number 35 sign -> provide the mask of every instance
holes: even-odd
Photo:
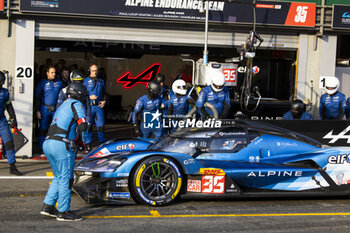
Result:
[[[33,77],[33,70],[32,66],[17,66],[16,69],[16,74],[15,72],[16,76],[15,75],[16,79],[32,79]]]
[[[294,26],[315,27],[316,8],[316,4],[314,3],[302,3],[292,2],[290,6],[288,14],[285,23],[285,25]]]

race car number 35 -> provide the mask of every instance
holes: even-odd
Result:
[[[224,193],[225,181],[225,176],[211,175],[205,175],[207,176],[202,176],[202,193],[209,193],[218,194],[222,194]]]

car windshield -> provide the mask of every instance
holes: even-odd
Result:
[[[196,152],[196,147],[199,148],[206,148],[207,146],[207,138],[189,138],[171,137],[167,137],[162,140],[161,140],[154,144],[148,149],[153,150],[159,150],[169,152],[173,152],[184,153],[192,155]]]

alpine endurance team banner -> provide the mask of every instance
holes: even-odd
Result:
[[[350,5],[333,5],[333,15],[332,24],[332,28],[345,28],[350,29]]]
[[[205,21],[205,13],[199,11],[205,9],[201,0],[98,0],[50,0],[46,1],[34,0],[21,0],[20,9],[23,12],[40,12],[87,15],[118,17],[162,19],[167,20],[196,21]],[[316,3],[290,2],[266,1],[258,1],[256,5],[256,21],[258,24],[281,25],[309,27],[315,27]],[[253,23],[253,9],[251,5],[234,2],[230,3],[222,1],[203,1],[209,4],[210,15],[208,20],[216,22],[241,23]],[[247,3],[252,2],[249,0],[245,0]]]

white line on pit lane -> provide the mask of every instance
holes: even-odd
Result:
[[[55,177],[49,176],[0,176],[0,179],[52,179]]]

